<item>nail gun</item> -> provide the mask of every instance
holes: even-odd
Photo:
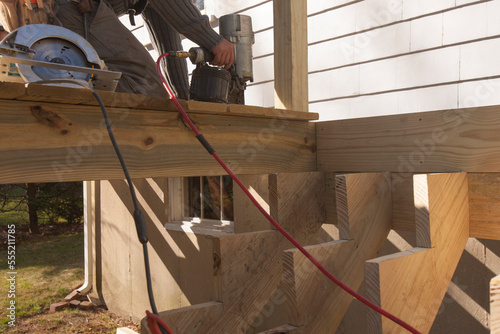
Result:
[[[252,44],[254,44],[254,34],[252,30],[252,26],[251,17],[244,15],[231,14],[220,17],[219,22],[219,28],[220,34],[234,45],[235,58],[234,63],[229,70],[211,66],[207,64],[213,60],[214,55],[206,49],[199,47],[192,48],[188,51],[175,51],[169,52],[169,57],[184,58],[189,58],[192,63],[196,65],[195,71],[193,70],[190,89],[190,99],[202,101],[237,104],[244,104],[244,92],[246,88],[247,81],[253,82],[252,51]]]

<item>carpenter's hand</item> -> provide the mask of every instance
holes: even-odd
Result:
[[[76,0],[75,2],[79,11],[82,15],[84,13],[88,13],[92,12],[93,7],[92,0],[82,0],[78,3]]]
[[[220,66],[224,66],[225,69],[229,69],[234,61],[234,51],[233,44],[224,38],[211,50],[214,55],[214,60],[210,63],[213,65]]]

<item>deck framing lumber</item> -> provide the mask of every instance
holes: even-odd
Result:
[[[389,312],[413,326],[422,333],[428,333],[440,306],[469,236],[469,216],[467,180],[467,173],[416,175],[414,181],[415,210],[417,239],[417,248],[367,261],[365,265],[365,285],[367,297]],[[400,333],[401,329],[397,324],[370,309],[368,319],[369,333]]]
[[[274,26],[274,61],[275,83],[275,106],[284,109],[304,111],[308,111],[308,73],[307,66],[304,66],[308,61],[307,24],[307,0],[273,0]]]
[[[336,176],[339,219],[340,240],[310,246],[306,249],[335,276],[341,281],[356,291],[361,285],[364,278],[364,262],[375,257],[386,240],[391,228],[392,209],[390,175],[382,173],[373,174],[353,174]],[[321,273],[305,256],[296,249],[283,252],[284,280],[284,287],[287,298],[287,304],[289,323],[297,327],[300,333],[333,333],[341,322],[353,298]]]
[[[107,134],[100,109],[96,106],[80,104],[54,103],[0,99],[0,183],[49,182],[122,179],[124,175]],[[236,174],[266,174],[278,172],[307,172],[316,170],[315,124],[290,119],[284,117],[276,117],[264,111],[257,117],[237,116],[196,112],[191,114],[192,119],[218,153],[220,157],[228,163]],[[220,175],[226,173],[205,150],[174,111],[123,107],[111,107],[108,111],[117,141],[133,178],[177,176]],[[56,86],[52,91],[60,91]],[[140,103],[147,104],[148,99]]]
[[[364,118],[322,122],[317,122],[318,160],[318,170],[329,172],[391,172],[395,173],[470,172],[500,172],[500,111],[500,106],[490,106],[471,109],[460,109]]]

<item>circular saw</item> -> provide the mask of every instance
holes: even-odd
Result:
[[[114,91],[118,83],[121,73],[107,70],[105,63],[100,59],[96,51],[86,39],[68,29],[58,26],[42,24],[34,24],[20,27],[9,34],[0,42],[0,81],[21,82],[57,81],[71,82],[71,80],[82,80],[91,83],[95,89],[101,90]]]

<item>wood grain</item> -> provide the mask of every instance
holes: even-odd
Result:
[[[401,173],[460,172],[500,172],[500,111],[499,105],[469,109],[449,110],[343,120],[317,123],[318,157],[318,167],[320,171],[335,172],[379,172],[383,171]]]
[[[58,103],[97,106],[98,104],[91,91],[87,89],[52,85],[31,83],[27,84],[21,83],[14,83],[0,82],[0,99],[13,99],[23,101],[34,101],[52,103]],[[272,118],[296,120],[317,120],[319,117],[318,113],[304,113],[299,111],[251,106],[230,105],[197,101],[189,101],[179,100],[180,104],[187,113],[196,113],[218,115],[229,115]],[[110,107],[172,111],[177,112],[177,108],[173,101],[168,98],[153,97],[137,94],[122,93],[116,92],[99,91],[100,96],[106,106]]]
[[[470,237],[496,240],[500,240],[500,173],[467,173],[468,177],[470,223]],[[415,214],[413,196],[413,174],[392,174],[393,186],[393,229],[403,231],[415,231]]]
[[[388,174],[351,174],[337,176],[337,203],[339,215],[339,225],[344,227],[341,233],[341,240],[316,245],[308,246],[307,250],[329,271],[341,281],[356,291],[364,280],[363,266],[365,261],[375,257],[385,241],[390,230],[392,210],[390,178]],[[284,286],[287,297],[289,323],[298,327],[301,333],[330,333],[334,332],[342,320],[353,298],[323,275],[318,269],[297,250],[293,249],[285,252],[283,256],[284,274]]]
[[[490,331],[491,334],[500,334],[500,275],[491,279],[490,284]]]
[[[273,317],[275,312],[284,303],[283,292],[279,290],[282,279],[282,252],[292,245],[276,230],[258,232],[244,233],[214,237],[213,242],[214,276],[216,302],[221,302],[222,308],[214,313],[205,312],[203,319],[196,318],[205,326],[180,328],[176,333],[210,334],[229,333],[246,333],[253,330],[254,322],[260,317]],[[322,200],[324,192],[324,173],[289,173],[275,175],[270,183],[270,193],[275,194],[270,209],[280,220],[279,222],[300,242],[305,244],[315,236],[324,221],[324,204]],[[175,322],[181,324],[191,324],[190,312],[176,313]],[[277,293],[281,294],[281,298],[272,299]],[[161,313],[162,318],[171,314]],[[275,326],[282,325],[275,322]]]
[[[500,173],[468,173],[470,220],[470,237],[480,238],[500,240]]]
[[[308,111],[308,79],[307,62],[307,0],[273,0],[274,26],[274,53],[275,93],[275,104],[276,108],[303,111]]]
[[[453,174],[435,174],[418,176],[418,180],[414,184],[414,194],[421,200],[416,200],[416,214],[417,244],[433,248],[417,247],[404,252],[394,254],[367,261],[365,265],[365,286],[367,298],[377,303],[384,309],[413,326],[422,333],[429,332],[469,236],[469,216],[467,178],[467,173],[455,173]],[[401,327],[390,320],[371,310],[369,310],[368,333],[401,333]]]
[[[71,181],[82,180],[115,179],[123,178],[123,173],[109,139],[99,108],[85,105],[2,100],[0,110],[0,183]],[[316,170],[315,157],[316,147],[314,125],[301,121],[283,120],[202,114],[192,114],[193,121],[211,143],[222,159],[226,161],[236,174],[265,174],[279,172],[293,172],[312,171]],[[226,173],[203,148],[176,113],[144,109],[107,108],[114,130],[115,136],[133,178],[175,176],[218,175]]]
[[[216,281],[220,284],[216,290],[221,292],[219,300],[224,303],[224,316],[206,333],[244,333],[249,329],[264,307],[274,302],[270,298],[278,289],[282,281],[282,252],[291,246],[290,242],[275,230],[265,232],[245,233],[221,237],[214,241],[214,252],[221,260],[221,264],[217,271]],[[325,218],[323,197],[324,191],[324,173],[287,173],[270,176],[270,208],[272,216],[291,234],[300,242],[306,244],[313,238],[320,228]]]

